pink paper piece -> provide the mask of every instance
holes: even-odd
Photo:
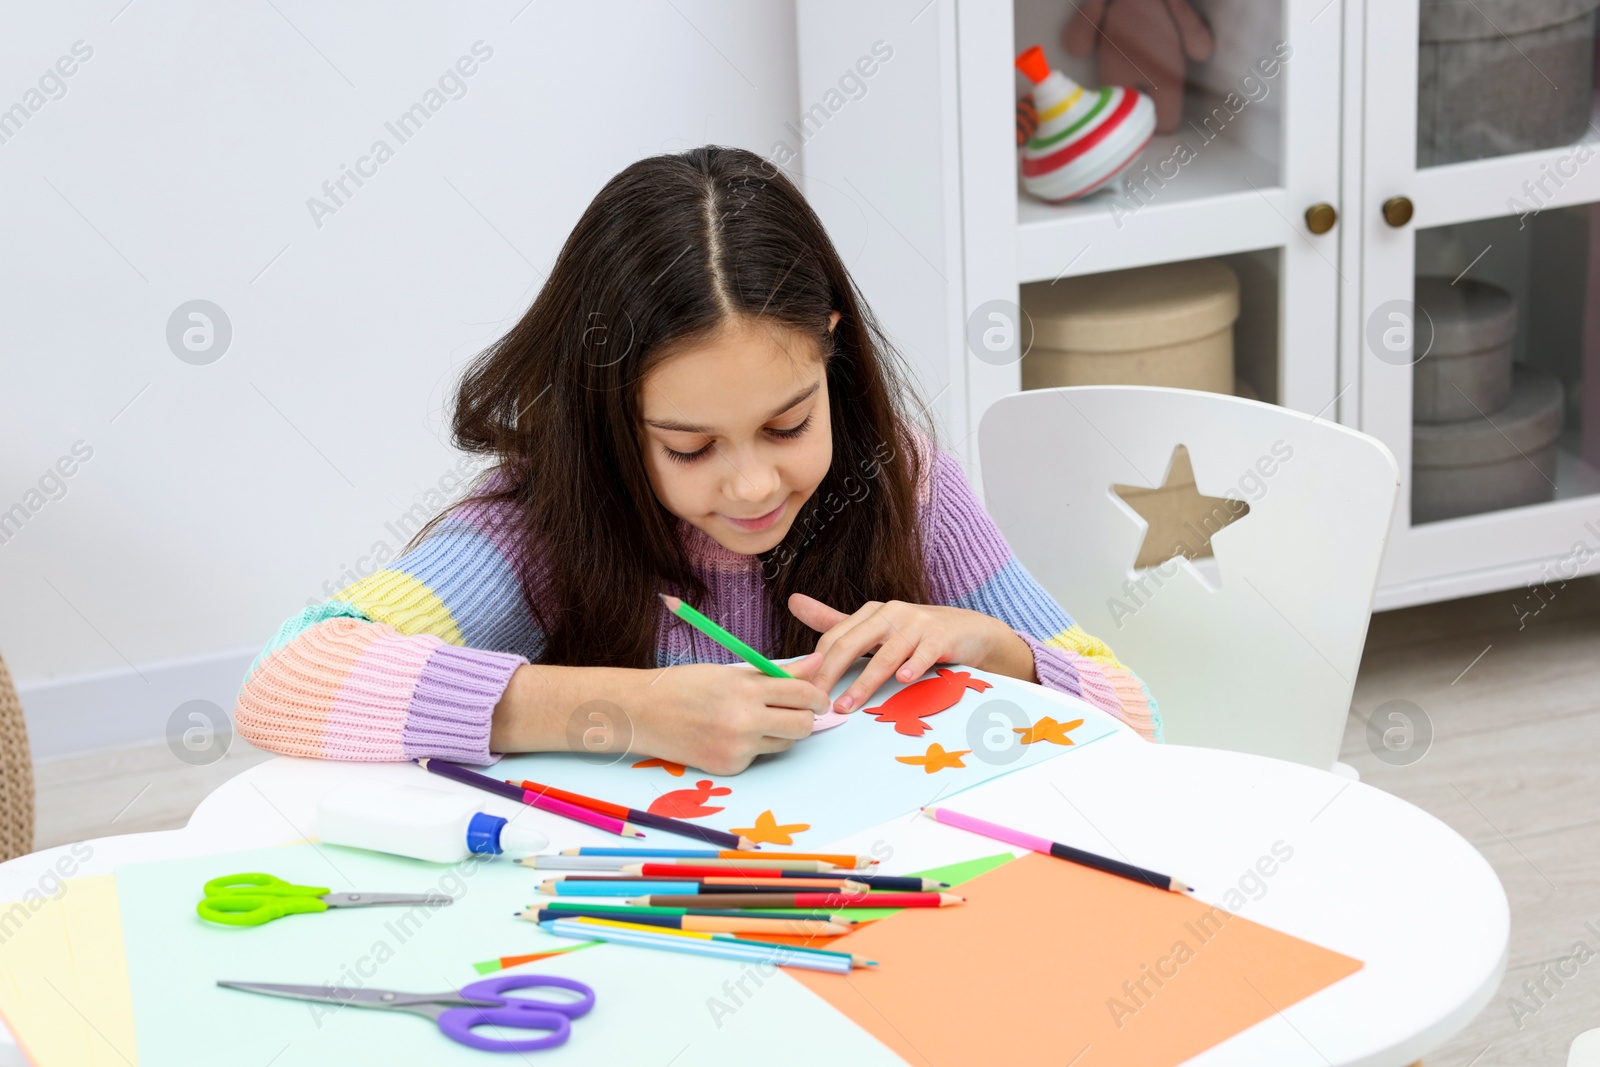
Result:
[[[823,715],[819,716],[814,720],[813,733],[820,732],[841,725],[851,717],[847,714],[831,711]]]

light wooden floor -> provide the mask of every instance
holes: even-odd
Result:
[[[1494,1001],[1457,1039],[1426,1060],[1427,1067],[1564,1066],[1568,1046],[1576,1033],[1600,1026],[1600,790],[1600,579],[1585,579],[1543,594],[1548,603],[1538,614],[1518,619],[1541,602],[1526,591],[1501,593],[1378,615],[1371,626],[1343,749],[1343,759],[1358,769],[1365,781],[1424,807],[1464,835],[1488,857],[1506,887],[1513,914],[1508,976]],[[44,764],[38,768],[38,847],[100,835],[183,826],[195,805],[220,782],[266,757],[238,740],[226,759],[205,768],[184,767],[161,745]],[[1408,766],[1387,766],[1368,749],[1364,725],[1371,711],[1390,699],[1410,701],[1429,716],[1435,737],[1425,755]],[[1548,995],[1535,1000],[1522,991],[1582,940],[1596,954],[1570,978],[1543,978]],[[1535,1012],[1516,1020],[1506,1002],[1517,995]]]
[[[1506,887],[1513,914],[1507,975],[1495,999],[1460,1036],[1425,1061],[1429,1067],[1564,1066],[1568,1047],[1577,1033],[1600,1026],[1600,815],[1600,579],[1583,579],[1542,593],[1547,606],[1525,589],[1377,615],[1372,621],[1342,753],[1367,782],[1417,804],[1450,825],[1482,851]],[[1410,766],[1389,766],[1375,758],[1366,742],[1365,717],[1388,700],[1408,700],[1429,715],[1435,732],[1430,750]],[[1528,997],[1522,983],[1537,982],[1581,940],[1594,955],[1570,977],[1543,977],[1548,996]],[[1537,1012],[1514,1015],[1507,1001],[1515,995]]]
[[[36,816],[35,849],[101,836],[176,828],[185,825],[197,804],[221,783],[270,756],[236,737],[224,758],[207,766],[191,767],[178,760],[165,744],[107,751],[80,757],[43,762],[36,765]]]

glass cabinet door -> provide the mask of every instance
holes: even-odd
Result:
[[[1417,166],[1427,167],[1554,148],[1575,143],[1585,135],[1591,118],[1595,64],[1595,19],[1600,0],[1421,0],[1418,11],[1417,113]]]
[[[1600,567],[1600,396],[1600,187],[1600,132],[1593,124],[1597,0],[1387,0],[1366,6],[1360,283],[1346,343],[1360,346],[1359,424],[1389,445],[1402,469],[1396,526],[1380,584],[1379,607],[1511,585],[1552,571],[1566,579]]]

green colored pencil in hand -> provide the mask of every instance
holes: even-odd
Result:
[[[669,611],[768,676],[779,678],[793,678],[790,674],[706,616],[677,597],[661,594],[661,598]]]

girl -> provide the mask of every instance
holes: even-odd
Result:
[[[808,203],[782,172],[746,150],[709,146],[635,162],[608,183],[580,218],[535,301],[516,327],[473,361],[460,386],[453,423],[457,446],[497,461],[470,498],[431,521],[393,563],[285,622],[253,665],[237,700],[236,727],[252,744],[285,754],[368,761],[432,756],[480,765],[505,752],[573,749],[644,754],[726,776],[809,735],[837,680],[865,653],[871,660],[831,708],[852,713],[891,677],[910,682],[940,661],[966,664],[1078,695],[1157,740],[1161,724],[1151,695],[1102,643],[1082,632],[1015,560],[951,457],[933,448],[895,356]],[[785,680],[726,666],[735,657],[665,611],[658,593],[679,595],[757,648],[778,657],[802,656]]]

